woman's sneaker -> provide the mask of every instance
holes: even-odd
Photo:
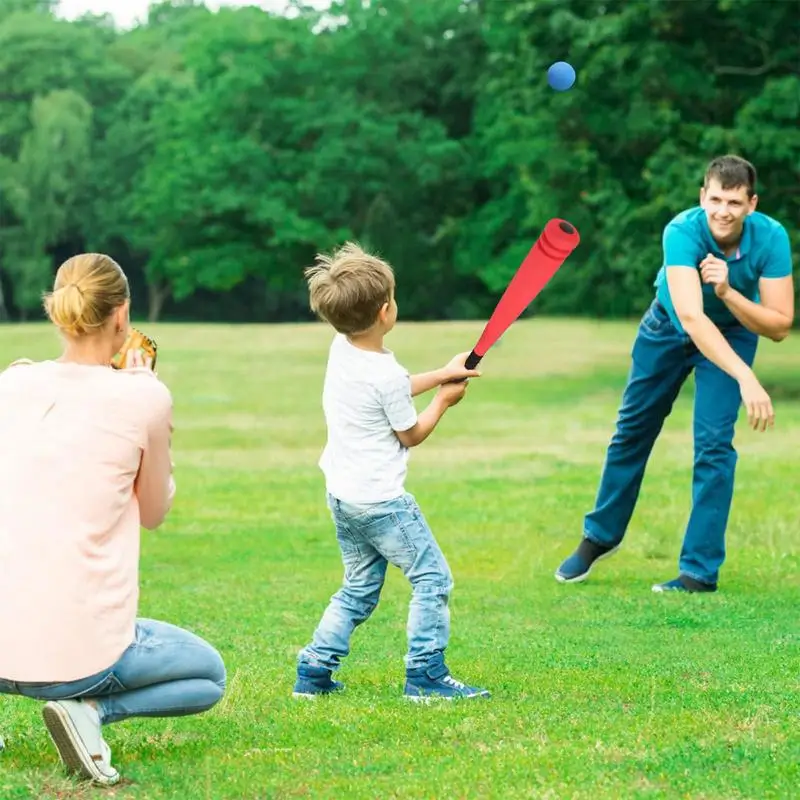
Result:
[[[120,776],[111,764],[111,750],[103,738],[99,716],[96,710],[89,704],[80,700],[61,700],[46,703],[43,709],[44,720],[57,749],[61,760],[69,772],[80,776],[101,785],[112,785],[118,783]]]
[[[406,670],[406,680],[404,692],[405,698],[417,702],[433,699],[448,699],[486,697],[491,696],[488,690],[466,685],[451,676],[441,653],[437,653],[428,663],[425,667]]]

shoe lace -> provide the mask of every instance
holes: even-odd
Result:
[[[455,679],[452,676],[448,675],[443,678],[443,682],[448,685],[454,688],[461,689],[465,689],[467,685]]]

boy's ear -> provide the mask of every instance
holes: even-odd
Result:
[[[389,303],[385,302],[381,307],[378,315],[381,322],[385,322],[389,311]]]

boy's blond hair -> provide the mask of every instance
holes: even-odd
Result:
[[[348,242],[331,255],[318,254],[314,265],[303,271],[309,285],[310,307],[317,316],[326,321],[339,333],[350,335],[361,333],[372,327],[382,306],[391,301],[395,286],[394,274],[390,265],[381,259],[366,252],[356,243]]]

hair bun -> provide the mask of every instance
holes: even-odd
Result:
[[[63,333],[74,337],[92,333],[103,327],[113,312],[130,298],[130,294],[127,279],[119,265],[107,255],[88,253],[72,257],[62,264],[56,275],[54,290],[43,297],[43,304],[49,318]]]
[[[50,318],[54,324],[67,334],[75,336],[87,332],[82,319],[86,304],[83,292],[77,283],[68,283],[55,290],[46,300],[46,309]]]

